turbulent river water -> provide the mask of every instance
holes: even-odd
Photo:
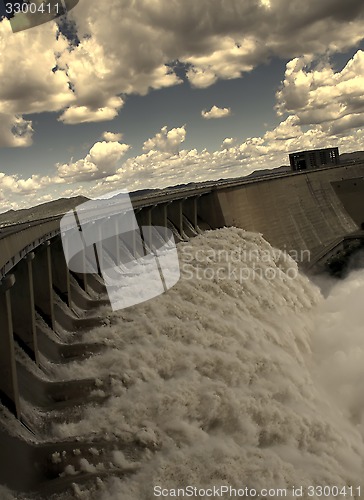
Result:
[[[94,329],[89,336],[90,340],[107,339],[109,350],[85,361],[56,368],[58,377],[68,378],[95,376],[112,378],[112,396],[104,404],[87,408],[81,420],[67,424],[53,424],[51,437],[62,438],[98,432],[142,442],[148,445],[145,453],[135,462],[119,452],[115,460],[126,473],[125,477],[101,481],[94,490],[77,489],[78,498],[109,500],[145,500],[155,498],[174,498],[177,488],[194,487],[202,491],[190,490],[193,498],[209,498],[210,488],[230,487],[246,498],[262,497],[265,489],[286,491],[286,497],[319,498],[321,491],[315,487],[326,486],[325,498],[359,498],[359,486],[364,492],[364,362],[364,270],[354,271],[344,280],[329,284],[325,298],[317,285],[298,272],[296,262],[273,248],[259,235],[233,228],[209,231],[178,246],[182,278],[171,290],[151,301],[113,313],[107,312],[111,325]],[[221,498],[237,498],[230,489]]]

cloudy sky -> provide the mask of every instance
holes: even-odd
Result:
[[[359,0],[149,0],[81,0],[66,18],[13,34],[8,20],[3,17],[0,27],[0,211],[30,206],[61,197],[82,194],[92,196],[122,188],[131,190],[245,175],[256,169],[277,167],[288,162],[287,153],[295,150],[339,145],[341,152],[363,150],[364,126],[364,2]]]

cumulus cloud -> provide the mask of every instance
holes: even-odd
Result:
[[[30,178],[26,179],[21,179],[17,180],[16,185],[16,192],[19,193],[24,194],[33,193],[35,192],[41,187],[40,176],[36,175],[34,175]]]
[[[109,121],[114,119],[124,104],[124,101],[118,97],[112,97],[101,107],[94,109],[89,106],[71,106],[63,112],[59,118],[59,120],[67,124],[76,124],[92,122],[96,122]]]
[[[265,48],[257,46],[255,38],[250,37],[242,38],[229,36],[220,37],[220,42],[219,47],[207,54],[193,55],[186,58],[186,63],[192,65],[187,72],[187,76],[193,87],[201,88],[205,88],[213,84],[219,79],[224,79],[228,80],[240,77],[244,72],[250,72],[259,61],[264,59]],[[250,56],[254,53],[254,57]]]
[[[158,134],[144,142],[143,147],[143,151],[151,151],[156,150],[161,152],[165,152],[169,153],[174,154],[178,153],[180,146],[185,140],[186,135],[186,131],[185,126],[168,130],[165,125]]]
[[[123,134],[121,133],[117,133],[105,131],[102,135],[102,137],[105,141],[110,142],[118,142],[122,140],[123,136]]]
[[[121,144],[118,142],[108,142],[104,141],[95,143],[85,158],[75,161],[71,160],[68,164],[57,164],[57,168],[58,176],[68,182],[72,182],[89,181],[109,176],[113,174],[118,169],[118,163],[122,157],[129,150],[130,146],[126,144]]]
[[[337,144],[342,152],[360,148],[364,140],[364,127],[358,129],[350,136],[330,135],[318,125],[306,130],[298,124],[298,118],[292,115],[286,118],[273,129],[266,132],[263,136],[248,138],[240,143],[229,138],[224,141],[222,149],[210,152],[205,149],[201,151],[183,149],[177,153],[172,151],[152,149],[141,155],[129,158],[113,174],[102,179],[94,188],[94,193],[106,192],[123,186],[131,190],[146,188],[160,188],[188,182],[196,182],[244,176],[255,170],[271,168],[289,164],[288,159],[288,153],[298,150],[333,146]]]
[[[216,119],[226,117],[231,115],[231,109],[229,108],[220,108],[215,105],[214,104],[209,111],[204,110],[200,113],[204,119]]]
[[[297,116],[293,115],[288,117],[272,130],[266,132],[264,136],[265,140],[274,141],[286,141],[295,139],[299,138],[302,134],[302,129],[298,124],[299,120]]]
[[[34,175],[27,179],[23,179],[16,175],[9,176],[0,172],[0,201],[1,199],[0,213],[12,209],[16,210],[35,206],[45,202],[58,199],[67,196],[63,187],[64,180],[57,177],[43,177],[39,175]],[[77,190],[72,188],[70,196],[74,196],[73,191]],[[84,192],[84,187],[79,191]]]
[[[0,112],[14,116],[47,111],[61,112],[60,120],[68,124],[110,120],[117,116],[123,105],[122,96],[132,94],[146,95],[151,89],[159,89],[182,83],[170,64],[177,60],[187,67],[187,78],[194,87],[206,87],[221,79],[237,78],[273,56],[293,59],[303,55],[333,53],[355,46],[363,37],[364,4],[359,0],[322,0],[318,2],[314,0],[273,0],[261,2],[254,0],[208,0],[175,2],[172,10],[167,0],[139,0],[137,9],[134,3],[126,0],[109,0],[107,10],[98,0],[88,0],[77,5],[68,15],[76,26],[79,43],[74,44],[58,31],[55,23],[48,23],[33,29],[13,34],[7,19],[0,22],[0,47],[2,55],[0,63]],[[14,72],[14,60],[20,70]]]
[[[16,186],[16,177],[7,175],[1,171],[0,176],[0,190],[3,194],[5,190],[15,190]]]
[[[254,0],[243,2],[239,0],[208,0],[176,2],[172,11],[167,0],[152,2],[145,0],[139,2],[137,12],[133,3],[117,0],[110,0],[110,8],[119,23],[110,23],[109,14],[97,0],[89,0],[78,5],[71,13],[79,28],[80,36],[87,34],[92,36],[81,42],[81,46],[65,57],[69,68],[69,74],[82,94],[90,82],[103,93],[107,87],[116,93],[125,92],[147,93],[149,88],[160,88],[178,83],[180,79],[164,64],[177,60],[188,65],[187,76],[193,86],[204,87],[211,85],[218,79],[237,78],[243,73],[251,70],[272,55],[290,58],[303,54],[334,52],[355,45],[363,36],[362,23],[364,8],[360,0],[350,0],[344,5],[340,0],[306,1],[303,6],[301,0],[272,0],[264,7]]]
[[[331,136],[318,125],[306,130],[297,124],[298,117],[290,116],[260,137],[251,137],[240,143],[229,138],[224,142],[225,147],[214,152],[183,149],[177,152],[165,147],[160,139],[160,149],[153,149],[120,163],[120,159],[129,146],[114,142],[104,142],[96,143],[85,158],[62,165],[57,165],[58,174],[53,177],[44,177],[34,176],[23,181],[16,176],[0,175],[0,199],[6,200],[7,204],[15,208],[38,203],[53,189],[52,197],[83,195],[93,197],[121,188],[126,188],[130,191],[146,188],[160,188],[188,182],[196,182],[244,176],[255,170],[271,168],[288,164],[288,153],[296,150],[337,145],[342,152],[360,149],[364,141],[364,128],[359,128],[348,135]],[[162,131],[154,136],[169,136],[164,126]],[[55,192],[55,186],[63,184],[69,187]],[[154,140],[155,148],[158,141]]]
[[[364,126],[364,52],[359,50],[341,71],[335,72],[333,68],[328,62],[312,67],[312,60],[304,57],[294,59],[287,64],[282,88],[277,92],[277,108],[279,115],[290,113],[295,116],[298,124],[303,125],[320,125],[329,135],[340,134],[354,128]]]
[[[0,112],[17,115],[50,111],[57,111],[70,104],[75,100],[69,85],[69,80],[66,72],[56,70],[59,55],[68,48],[68,43],[64,36],[57,33],[57,26],[53,23],[48,23],[31,30],[18,33],[14,35],[11,30],[9,21],[5,19],[0,24],[0,50],[2,55],[0,63]],[[18,71],[14,68],[15,60]]]
[[[24,147],[32,145],[32,136],[34,131],[32,127],[32,122],[23,118],[24,117],[0,113],[0,147]]]
[[[225,138],[222,144],[222,148],[224,149],[229,148],[235,144],[236,140],[237,139],[231,138]]]
[[[33,200],[36,200],[38,195],[42,189],[48,188],[51,186],[62,183],[64,181],[57,177],[41,176],[36,174],[26,179],[21,178],[17,175],[8,175],[0,171],[0,200],[4,201],[10,209],[11,208],[17,209],[27,204],[32,204]],[[47,197],[50,193],[42,195]]]

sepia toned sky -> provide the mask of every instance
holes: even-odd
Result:
[[[364,149],[364,3],[359,0],[200,0],[80,0],[79,4],[64,18],[13,34],[8,19],[2,18],[0,27],[0,211],[31,206],[63,196],[85,195],[90,197],[123,188],[131,190],[245,175],[254,170],[288,164],[288,152],[307,148],[339,146],[341,153]]]

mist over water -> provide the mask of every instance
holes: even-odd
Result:
[[[79,497],[105,500],[154,499],[153,488],[157,484],[167,489],[192,485],[200,488],[227,485],[237,488],[287,488],[290,496],[292,486],[327,485],[364,485],[364,392],[362,388],[364,340],[363,331],[364,271],[354,271],[345,281],[335,283],[325,299],[317,286],[297,272],[296,263],[273,248],[259,236],[233,227],[208,232],[179,245],[182,279],[174,288],[152,301],[108,315],[111,325],[94,329],[88,336],[88,340],[107,339],[110,350],[83,362],[57,367],[57,375],[66,378],[93,376],[112,378],[112,397],[100,406],[88,407],[81,421],[53,426],[52,437],[61,438],[99,432],[145,443],[148,449],[137,463],[120,453],[114,463],[128,474],[123,479],[113,478],[101,484],[97,491],[79,491]],[[243,250],[237,259],[236,248]]]
[[[364,333],[363,329],[364,321],[364,269],[356,269],[349,274],[344,281],[336,281],[325,300],[320,305],[316,313],[315,333],[312,337],[313,361],[313,374],[318,377],[328,398],[335,403],[338,408],[364,437],[364,393],[363,389],[364,373]]]

